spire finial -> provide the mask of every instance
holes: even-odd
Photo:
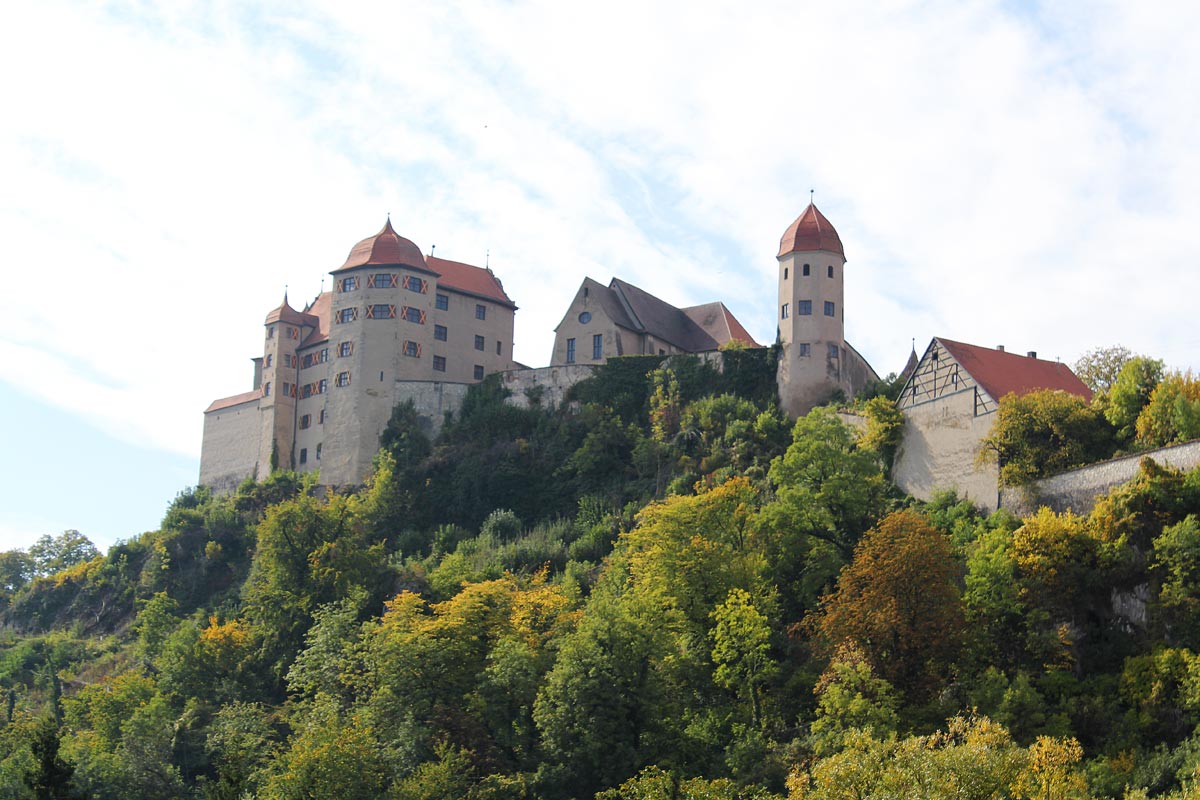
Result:
[[[430,257],[433,257],[435,252],[436,246],[435,244],[431,244]]]
[[[485,268],[490,269],[490,247],[485,252]]]
[[[288,286],[289,285],[285,284],[284,299],[285,306],[288,302]]]
[[[814,205],[814,199],[815,191],[814,189],[810,189],[810,205]]]

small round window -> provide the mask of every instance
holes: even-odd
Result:
[[[592,318],[590,312],[584,311],[579,314],[578,319],[581,324],[585,324],[589,323]]]

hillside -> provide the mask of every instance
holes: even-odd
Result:
[[[5,558],[0,677],[9,701],[0,736],[0,796],[119,798],[576,798],[1191,797],[1200,755],[1200,471],[1182,474],[1145,461],[1137,479],[1100,499],[1090,514],[985,515],[950,494],[922,504],[897,492],[885,474],[900,423],[887,398],[859,401],[867,423],[859,434],[824,407],[790,424],[773,404],[771,353],[735,355],[736,368],[719,373],[690,359],[619,359],[579,386],[565,409],[513,408],[496,382],[484,381],[433,442],[422,434],[411,408],[398,407],[384,435],[371,482],[355,492],[330,494],[286,471],[224,497],[190,488],[175,499],[158,528],[96,555],[72,537]]]

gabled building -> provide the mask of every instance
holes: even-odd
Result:
[[[212,402],[205,414],[200,483],[227,490],[249,476],[263,479],[274,465],[304,472],[320,469],[322,483],[329,485],[357,484],[367,474],[381,434],[401,393],[412,391],[413,383],[468,384],[512,367],[515,305],[491,270],[422,254],[414,243],[398,235],[388,221],[380,232],[356,244],[343,264],[332,271],[334,291],[324,292],[298,312],[286,300],[265,318],[263,355],[255,358],[253,390]]]
[[[905,417],[904,436],[893,466],[893,480],[903,490],[921,499],[929,499],[936,490],[951,489],[992,512],[999,506],[998,464],[978,461],[980,443],[991,430],[1000,399],[1009,394],[1023,395],[1038,390],[1061,390],[1091,401],[1092,391],[1064,364],[1037,358],[1036,351],[1022,355],[1006,352],[1003,347],[992,349],[935,337],[912,370],[896,404]]]
[[[678,308],[627,282],[614,278],[607,287],[590,278],[585,278],[562,320],[555,329],[556,335],[550,365],[581,364],[600,364],[612,356],[635,355],[665,355],[712,351],[731,341],[739,341],[751,347],[760,347],[722,302],[715,302],[684,308]]]

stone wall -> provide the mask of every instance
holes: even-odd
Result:
[[[437,436],[444,424],[447,413],[456,413],[460,408],[471,384],[454,382],[411,380],[397,380],[394,385],[393,405],[409,400],[413,402],[422,431],[432,439]],[[376,442],[382,432],[381,428],[375,435]]]
[[[1200,440],[1113,459],[1046,478],[1026,487],[1006,487],[1001,492],[1000,505],[1021,517],[1033,513],[1044,505],[1057,512],[1071,510],[1081,515],[1090,512],[1097,498],[1136,476],[1141,458],[1150,458],[1160,464],[1186,470],[1200,466]]]
[[[501,373],[502,384],[510,393],[508,403],[516,407],[527,408],[531,406],[531,400],[536,399],[538,404],[545,408],[562,406],[567,391],[574,385],[593,376],[595,368],[591,365],[575,364],[539,368],[514,370]]]
[[[204,420],[199,483],[221,494],[231,492],[246,478],[255,474],[259,459],[259,439],[262,422],[258,398],[250,401],[204,414]]]

